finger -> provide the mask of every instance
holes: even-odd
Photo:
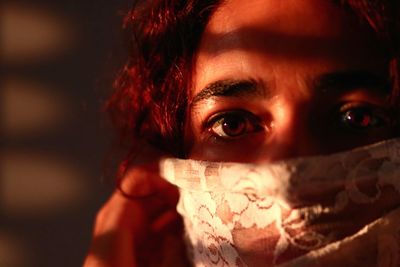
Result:
[[[179,196],[178,190],[172,185],[167,182],[154,173],[154,169],[147,167],[140,166],[132,169],[123,179],[121,185],[121,191],[117,190],[99,213],[97,221],[99,223],[96,228],[100,231],[128,228],[132,231],[132,233],[138,241],[143,240],[148,232],[156,232],[160,231],[168,225],[176,224],[175,228],[179,228],[180,217],[176,212],[176,206]],[[139,193],[139,196],[134,195]]]
[[[136,261],[136,256],[133,247],[134,242],[133,237],[130,232],[126,232],[122,230],[117,231],[105,231],[100,234],[95,235],[92,241],[90,249],[88,254],[83,265],[85,267],[119,267],[128,266],[133,267],[137,266]]]
[[[143,242],[137,243],[136,250],[140,256],[138,260],[139,265],[144,267],[146,262],[149,267],[175,266],[179,267],[188,265],[183,265],[186,261],[185,247],[182,236],[183,236],[183,231],[181,219],[176,211],[167,211],[154,221],[151,227],[152,231],[147,237],[147,242]]]
[[[164,237],[163,250],[163,258],[161,264],[157,265],[160,267],[168,267],[172,266],[177,267],[186,267],[191,266],[190,262],[189,262],[187,253],[185,245],[181,236],[173,235],[171,234]]]
[[[145,224],[145,216],[141,215],[141,210],[137,205],[130,203],[118,193],[116,191],[107,202],[100,210],[97,215],[94,230],[93,239],[91,243],[90,249],[84,265],[86,267],[110,267],[135,266],[134,241],[135,233],[139,232],[139,226]]]
[[[151,246],[155,248],[158,247],[157,251],[161,252],[163,241],[159,245],[153,237],[163,240],[166,233],[174,235],[181,240],[182,226],[181,219],[175,209],[179,196],[178,190],[166,181],[159,177],[158,172],[158,164],[149,163],[143,165],[131,167],[121,181],[120,190],[116,190],[109,200],[100,211],[97,216],[92,247],[84,267],[91,266],[134,266],[138,260],[146,260],[145,253],[140,252],[141,249]],[[97,265],[90,265],[88,264],[97,261]],[[100,262],[105,264],[100,265]],[[108,263],[112,265],[105,265]]]
[[[159,176],[159,168],[157,163],[153,163],[151,164],[141,165],[132,167],[127,173],[121,181],[120,185],[121,193],[127,197],[136,200],[140,200],[142,197],[144,201],[154,196],[163,200],[164,202],[172,207],[175,207],[178,201],[179,197],[179,192],[177,188],[164,179]]]
[[[138,254],[137,247],[144,243],[150,235],[150,221],[141,203],[126,198],[117,190],[97,214],[94,232],[94,236],[89,253],[84,265],[86,267],[108,267],[137,266],[137,260],[140,258]]]
[[[177,210],[167,210],[167,211],[160,215],[157,219],[153,221],[150,228],[152,233],[156,234],[160,234],[168,232],[168,233],[172,233],[181,234],[182,224],[182,220],[180,216],[176,211]]]

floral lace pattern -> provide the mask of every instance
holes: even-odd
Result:
[[[400,138],[353,150],[326,156],[302,158],[266,164],[247,164],[208,162],[190,160],[164,159],[160,164],[161,175],[179,187],[181,195],[177,209],[184,219],[189,246],[194,266],[278,266],[282,267],[349,266],[355,267],[382,266],[388,267],[400,265]]]

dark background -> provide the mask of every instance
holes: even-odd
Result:
[[[45,266],[81,266],[91,238],[92,223],[97,210],[106,199],[113,187],[111,175],[106,175],[105,169],[113,168],[108,160],[113,139],[106,117],[102,110],[105,98],[109,94],[112,81],[124,57],[124,48],[122,44],[121,19],[130,1],[114,0],[81,1],[77,0],[3,0],[0,5],[1,107],[0,194],[0,267]]]

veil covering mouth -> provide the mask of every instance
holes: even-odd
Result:
[[[187,160],[168,158],[160,161],[160,175],[180,189],[180,198],[177,208],[184,220],[187,245],[194,266],[234,266],[325,267],[349,266],[356,267],[392,267],[400,265],[400,139],[392,139],[349,151],[328,155],[300,158],[263,164],[251,164]]]

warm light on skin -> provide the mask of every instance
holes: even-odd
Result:
[[[189,137],[193,145],[188,157],[201,160],[254,162],[277,160],[292,157],[334,152],[374,142],[392,136],[392,129],[387,125],[380,127],[373,127],[354,133],[338,127],[337,114],[342,114],[345,105],[357,104],[368,105],[378,117],[386,112],[387,84],[387,59],[381,46],[367,26],[361,26],[356,17],[348,14],[342,9],[325,0],[254,0],[246,1],[232,0],[223,4],[210,19],[202,38],[195,62],[193,74],[193,90],[190,94],[193,99],[210,84],[220,81],[244,80],[254,82],[255,93],[242,93],[238,95],[205,97],[191,105],[190,125],[194,135]],[[232,139],[220,139],[205,126],[208,119],[221,112],[229,112],[233,110],[243,110],[256,118],[264,128],[251,131]],[[339,77],[336,85],[330,86],[325,77]],[[325,82],[321,86],[317,85],[321,80]]]

